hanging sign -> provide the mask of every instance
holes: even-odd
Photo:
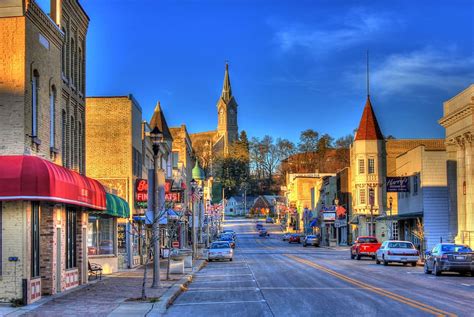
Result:
[[[389,192],[410,192],[409,179],[408,177],[386,177],[386,191]]]
[[[138,179],[136,180],[135,193],[135,204],[138,209],[147,209],[148,203],[148,181],[145,179]]]

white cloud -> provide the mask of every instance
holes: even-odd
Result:
[[[308,26],[300,24],[295,24],[279,27],[275,34],[275,40],[280,49],[285,52],[298,48],[305,48],[314,53],[327,52],[349,47],[372,39],[374,35],[379,34],[381,30],[395,22],[384,14],[378,13],[377,15],[368,13],[360,10],[353,10],[345,16],[339,16],[337,23],[328,21],[331,27],[321,28],[309,28]]]
[[[435,88],[441,90],[450,91],[453,89],[458,89],[472,83],[474,78],[474,56],[462,56],[454,50],[446,50],[430,48],[423,49],[403,54],[394,54],[389,56],[383,61],[381,65],[374,65],[371,70],[371,81],[379,94],[393,94],[423,88]],[[361,74],[357,76],[352,76],[353,79],[360,83],[366,83]]]

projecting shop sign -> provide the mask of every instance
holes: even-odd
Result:
[[[387,177],[386,180],[386,191],[389,192],[410,192],[409,179],[409,177]]]

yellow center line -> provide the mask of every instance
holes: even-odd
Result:
[[[308,260],[304,259],[291,255],[285,255],[290,258],[296,261],[307,265],[313,267],[317,269],[325,272],[338,278],[352,284],[392,299],[415,308],[425,311],[436,316],[448,316],[453,317],[457,315],[444,311],[434,307],[412,299],[405,297],[371,285],[365,283],[348,277],[339,273],[317,264]]]

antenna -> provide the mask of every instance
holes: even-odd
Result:
[[[367,64],[366,70],[367,72],[366,78],[367,82],[367,96],[370,96],[370,92],[369,79],[369,50],[367,50],[367,58],[366,56],[367,62],[366,60]]]

